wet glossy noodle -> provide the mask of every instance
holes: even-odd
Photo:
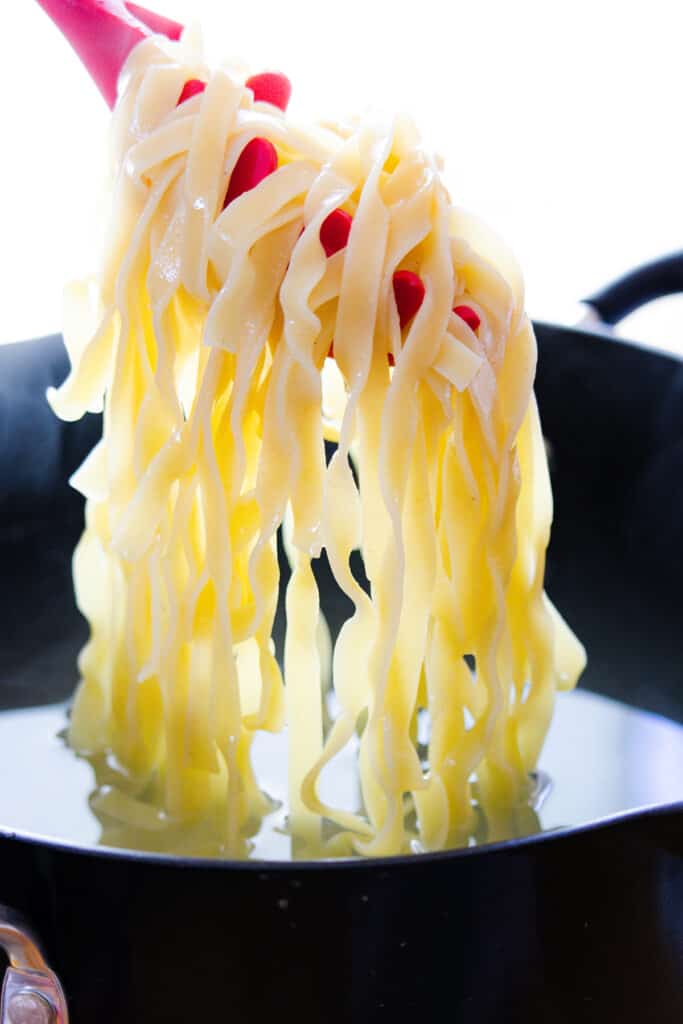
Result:
[[[80,752],[109,753],[131,781],[132,791],[108,793],[107,814],[153,827],[210,828],[221,852],[246,855],[249,835],[270,804],[252,765],[252,745],[262,732],[288,731],[289,833],[304,855],[382,854],[439,849],[465,841],[479,812],[504,833],[506,817],[523,802],[549,724],[556,690],[573,686],[584,664],[584,651],[543,592],[544,563],[552,512],[547,463],[533,391],[536,350],[516,263],[484,226],[452,204],[438,170],[406,118],[305,126],[268,103],[256,102],[238,68],[207,69],[197,40],[188,34],[178,44],[147,39],[130,56],[113,122],[111,220],[101,274],[69,291],[65,334],[72,374],[50,400],[59,415],[70,420],[104,407],[103,438],[73,479],[86,498],[86,527],[73,559],[77,603],[91,626],[70,726],[70,743]],[[331,644],[313,568],[323,551],[351,610]],[[325,796],[325,766],[355,749],[360,787],[357,802],[339,806]],[[284,599],[287,622],[284,657],[278,662],[272,637],[279,590],[278,531],[292,568]],[[206,81],[206,89],[178,103],[185,81]],[[351,570],[351,555],[360,550],[368,583]]]

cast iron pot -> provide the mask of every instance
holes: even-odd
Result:
[[[17,833],[0,820],[0,941],[11,954],[13,969],[7,972],[6,1021],[42,1024],[64,1000],[56,976],[60,977],[74,1024],[169,1024],[208,1021],[263,1024],[287,1018],[301,1022],[454,1021],[471,1024],[679,1021],[683,1018],[683,801],[576,828],[490,846],[390,860],[298,863],[201,861],[45,842]],[[538,396],[551,459],[556,515],[548,566],[548,589],[590,651],[584,686],[680,721],[683,717],[683,362],[607,336],[602,331],[539,324]],[[74,687],[76,654],[86,630],[73,605],[69,558],[82,524],[82,503],[65,481],[99,435],[96,416],[72,425],[57,424],[44,401],[45,388],[64,379],[68,363],[59,337],[0,348],[0,622],[0,710],[64,700]],[[592,309],[610,324],[652,297],[683,289],[683,253],[638,271],[591,299]],[[54,975],[48,969],[26,922],[35,930]]]

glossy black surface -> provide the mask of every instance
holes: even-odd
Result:
[[[544,432],[550,444],[550,463],[555,505],[555,519],[548,559],[547,589],[587,647],[590,655],[583,686],[682,721],[683,709],[683,363],[676,358],[589,333],[538,324],[539,361],[536,386]]]
[[[245,1024],[290,1020],[305,1024],[395,1021],[573,1024],[585,1021],[678,1024],[683,1007],[681,983],[681,818],[672,814],[641,818],[591,832],[494,852],[334,868],[296,867],[270,871],[248,864],[238,870],[190,868],[73,853],[10,842],[0,843],[0,893],[38,921],[66,988],[74,1023],[236,1021]]]
[[[472,1024],[679,1021],[683,1015],[683,820],[681,807],[505,847],[378,863],[282,866],[164,863],[134,857],[87,853],[5,837],[0,839],[0,901],[17,907],[34,922],[66,987],[75,1024],[212,1020],[259,1024],[283,1017],[304,1023],[441,1020]],[[557,519],[549,556],[548,588],[590,650],[586,686],[680,720],[683,716],[683,604],[680,587],[683,560],[683,370],[679,361],[581,332],[539,325],[539,403],[550,446]],[[37,445],[0,445],[0,617],[0,707],[16,707],[64,698],[76,680],[64,670],[85,634],[70,598],[69,555],[80,526],[79,500],[61,482],[96,436],[96,423],[65,427],[36,412]],[[16,367],[11,388],[0,348],[0,421],[6,424],[20,387],[35,392]],[[37,350],[42,374],[58,379],[65,365],[51,346]]]

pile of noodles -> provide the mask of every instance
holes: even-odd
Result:
[[[408,120],[305,127],[267,103],[256,103],[238,70],[208,70],[194,37],[175,44],[149,39],[133,50],[114,117],[111,219],[104,264],[98,279],[70,289],[65,334],[73,371],[50,401],[66,420],[104,408],[103,438],[73,479],[86,498],[86,526],[73,561],[78,604],[90,624],[69,738],[78,751],[108,752],[138,784],[135,814],[148,801],[173,824],[212,820],[228,854],[244,852],[246,833],[268,806],[249,754],[257,731],[288,731],[289,829],[313,856],[328,851],[383,855],[419,848],[433,850],[464,841],[478,807],[495,823],[524,801],[559,690],[573,686],[584,664],[583,650],[543,592],[544,563],[552,512],[548,468],[533,390],[536,348],[516,264],[481,224],[452,205],[435,161],[422,150]],[[353,742],[357,744],[361,802],[356,813],[323,803],[317,785],[324,767]],[[245,145],[254,137],[269,139],[278,151],[278,169],[223,209],[229,177]],[[313,564],[324,548],[336,582],[354,607],[335,640],[330,664]],[[419,273],[427,292],[416,316],[401,330],[391,282],[399,268]],[[282,669],[271,638],[280,585],[276,538],[281,527],[292,571],[286,592],[286,639]],[[322,221],[339,206],[354,217],[348,245],[328,259],[318,237]],[[205,91],[178,105],[182,85],[192,77],[208,81]],[[464,301],[481,319],[476,332],[451,310]],[[349,563],[359,548],[369,586],[361,586]],[[429,724],[418,744],[417,716]],[[327,463],[325,440],[338,445]],[[334,701],[324,689],[330,669]]]

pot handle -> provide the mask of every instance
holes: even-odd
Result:
[[[640,266],[624,275],[596,292],[584,301],[605,325],[614,325],[640,307],[656,299],[678,293],[683,293],[683,251],[679,251]]]
[[[63,990],[57,977],[47,966],[37,941],[28,925],[19,914],[0,904],[0,948],[6,951],[10,965],[6,972],[0,999],[0,1024],[68,1024],[68,1012]]]

